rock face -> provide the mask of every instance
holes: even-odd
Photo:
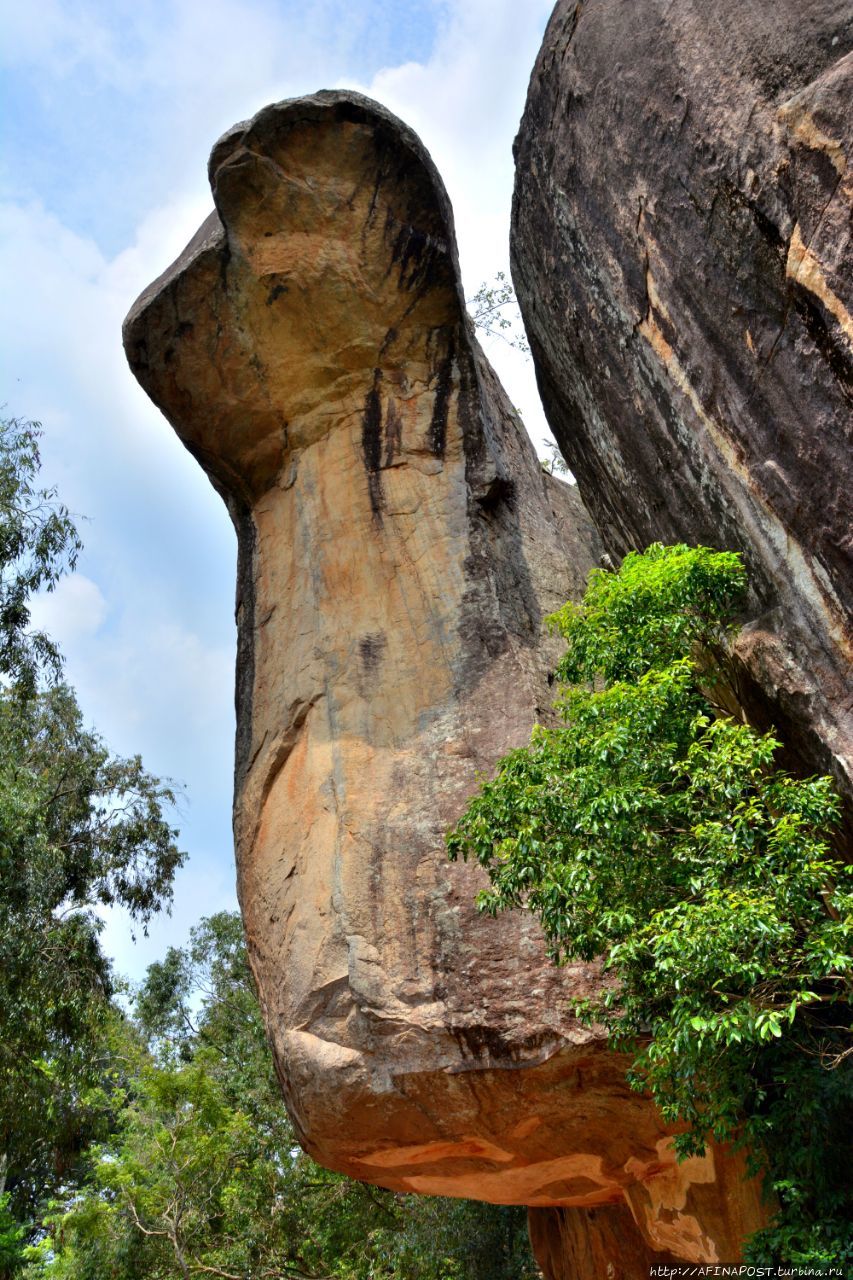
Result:
[[[755,1182],[746,1180],[743,1158],[725,1147],[679,1165],[649,1166],[625,1189],[623,1202],[602,1203],[583,1214],[570,1208],[530,1208],[528,1217],[531,1247],[546,1280],[648,1280],[651,1267],[666,1264],[739,1262],[742,1241],[756,1230],[766,1212]],[[660,1153],[668,1155],[668,1144],[660,1143]]]
[[[753,682],[746,697],[759,721],[776,723],[791,746],[796,764],[833,772],[850,795],[853,758],[851,703],[851,393],[853,386],[853,244],[850,233],[853,121],[853,14],[849,0],[780,0],[772,5],[683,0],[559,0],[533,74],[518,140],[512,244],[513,272],[549,421],[607,546],[616,555],[659,539],[742,549],[755,587],[749,620],[737,646]]]
[[[735,1257],[744,1226],[761,1221],[753,1186],[732,1206],[719,1193],[736,1162],[719,1151],[676,1168],[668,1132],[649,1103],[626,1089],[623,1063],[568,1016],[568,1000],[599,982],[594,965],[553,969],[528,916],[486,920],[473,910],[480,870],[446,862],[443,835],[500,754],[523,741],[551,703],[547,675],[555,656],[542,630],[542,615],[579,591],[600,550],[577,490],[546,476],[474,337],[461,292],[450,208],[439,177],[416,136],[382,109],[355,94],[329,93],[272,106],[228,133],[213,149],[210,170],[216,209],[182,255],[138,300],[125,323],[125,345],[133,371],[223,494],[238,530],[238,714],[235,821],[239,889],[252,962],[285,1096],[305,1148],[324,1164],[386,1187],[543,1206],[576,1206],[578,1232],[589,1206],[620,1205],[650,1249],[698,1261]]]
[[[577,1277],[600,1277],[609,1280],[649,1280],[652,1267],[683,1262],[673,1254],[652,1249],[639,1231],[627,1205],[615,1205],[590,1210],[583,1214],[571,1209],[530,1209],[528,1213],[529,1235],[534,1256],[545,1280],[573,1280]]]

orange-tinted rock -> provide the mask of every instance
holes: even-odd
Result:
[[[627,1205],[621,1204],[585,1211],[574,1209],[530,1209],[527,1215],[532,1252],[545,1280],[595,1280],[649,1280],[652,1267],[664,1264],[684,1265],[684,1259],[652,1249],[641,1234]]]
[[[529,1221],[531,1245],[546,1280],[647,1280],[650,1266],[669,1262],[716,1263],[729,1264],[741,1261],[741,1243],[763,1220],[767,1208],[762,1203],[758,1181],[747,1178],[744,1157],[727,1147],[708,1150],[705,1155],[673,1165],[670,1140],[663,1138],[651,1160],[628,1160],[625,1170],[632,1178],[624,1186],[624,1199],[603,1202],[593,1209],[563,1208],[530,1208]]]
[[[631,1205],[652,1249],[677,1244],[683,1257],[717,1259],[736,1250],[740,1222],[719,1212],[712,1230],[696,1219],[694,1204],[719,1182],[712,1157],[676,1169],[664,1127],[650,1103],[627,1089],[623,1062],[567,1013],[571,996],[587,994],[600,981],[595,965],[551,966],[530,917],[482,918],[473,907],[482,872],[446,862],[443,837],[479,781],[549,708],[553,642],[543,634],[542,615],[579,592],[598,553],[597,537],[574,489],[546,476],[473,335],[462,297],[449,205],[437,173],[416,137],[384,110],[357,96],[340,92],[279,104],[228,133],[212,151],[211,174],[216,210],[181,257],[136,303],[125,326],[126,349],[134,372],[224,495],[239,533],[238,716],[235,821],[239,887],[251,958],[279,1073],[302,1143],[321,1163],[390,1188],[535,1205]]]

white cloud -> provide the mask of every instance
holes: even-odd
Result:
[[[135,388],[121,349],[121,322],[133,298],[178,252],[212,205],[206,191],[160,207],[141,221],[134,243],[110,262],[91,239],[73,233],[39,203],[0,205],[0,271],[4,280],[0,318],[5,336],[3,361],[8,370],[7,387],[16,381],[25,412],[45,417],[43,406],[55,400],[59,386],[68,402],[80,400],[86,403],[87,421],[70,424],[80,449],[89,449],[99,436],[121,432],[127,442],[126,428],[138,424],[138,414],[128,410]],[[146,430],[149,450],[152,437]]]
[[[106,627],[106,601],[96,584],[79,574],[62,581],[55,593],[38,600],[33,619],[59,641],[64,655],[67,679],[76,690],[86,714],[113,749],[124,754],[142,753],[148,768],[188,786],[190,803],[230,782],[230,760],[234,729],[233,699],[234,645],[176,622],[169,607],[159,606],[147,588],[139,597],[123,594]]]
[[[67,675],[86,713],[111,748],[120,754],[141,753],[147,769],[176,783],[179,793],[177,818],[180,845],[191,857],[175,878],[173,911],[153,918],[147,938],[123,909],[106,910],[103,943],[118,971],[139,979],[147,965],[162,955],[168,945],[181,945],[201,916],[223,909],[236,910],[235,877],[230,826],[232,773],[234,648],[216,645],[207,638],[147,609],[145,599],[123,598],[123,615],[110,621],[109,635],[91,637],[67,627],[53,633],[64,640]]]
[[[45,592],[32,602],[31,619],[34,627],[47,633],[64,649],[69,645],[94,637],[107,616],[107,604],[97,584],[82,574],[78,573],[60,580],[53,592]]]
[[[70,660],[78,686],[85,695],[87,704],[97,710],[97,723],[109,729],[111,741],[128,740],[158,755],[157,767],[173,774],[180,772],[185,743],[191,743],[191,763],[193,774],[211,752],[229,754],[233,736],[232,688],[234,672],[234,653],[230,647],[211,645],[198,634],[161,617],[151,617],[143,610],[130,607],[107,652],[94,663],[81,654]]]
[[[3,18],[2,62],[16,67],[29,66],[37,68],[42,76],[63,77],[83,60],[93,69],[104,61],[105,51],[109,49],[108,33],[78,7],[58,0],[41,0],[39,5],[16,4],[6,7]]]

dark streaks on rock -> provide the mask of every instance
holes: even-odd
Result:
[[[279,282],[271,287],[266,300],[266,305],[271,305],[280,297],[288,292],[288,284]]]
[[[384,501],[380,471],[382,456],[382,400],[381,395],[382,371],[378,367],[374,372],[373,384],[367,393],[362,419],[362,450],[365,468],[367,473],[371,509],[374,515],[381,518]]]
[[[385,430],[385,444],[384,467],[388,468],[394,464],[395,459],[399,456],[402,446],[402,423],[395,399],[391,396],[388,400],[386,413]]]
[[[436,377],[434,404],[429,434],[429,443],[432,453],[438,457],[443,456],[446,444],[448,410],[452,390],[455,349],[451,339],[446,353],[439,365]]]
[[[374,675],[378,669],[387,646],[387,638],[382,631],[362,636],[359,642],[359,654],[362,672],[367,677]]]

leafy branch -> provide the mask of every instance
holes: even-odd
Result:
[[[466,303],[475,327],[488,337],[499,338],[514,349],[528,356],[530,349],[524,330],[513,287],[503,271],[498,271],[492,283],[484,282]]]

